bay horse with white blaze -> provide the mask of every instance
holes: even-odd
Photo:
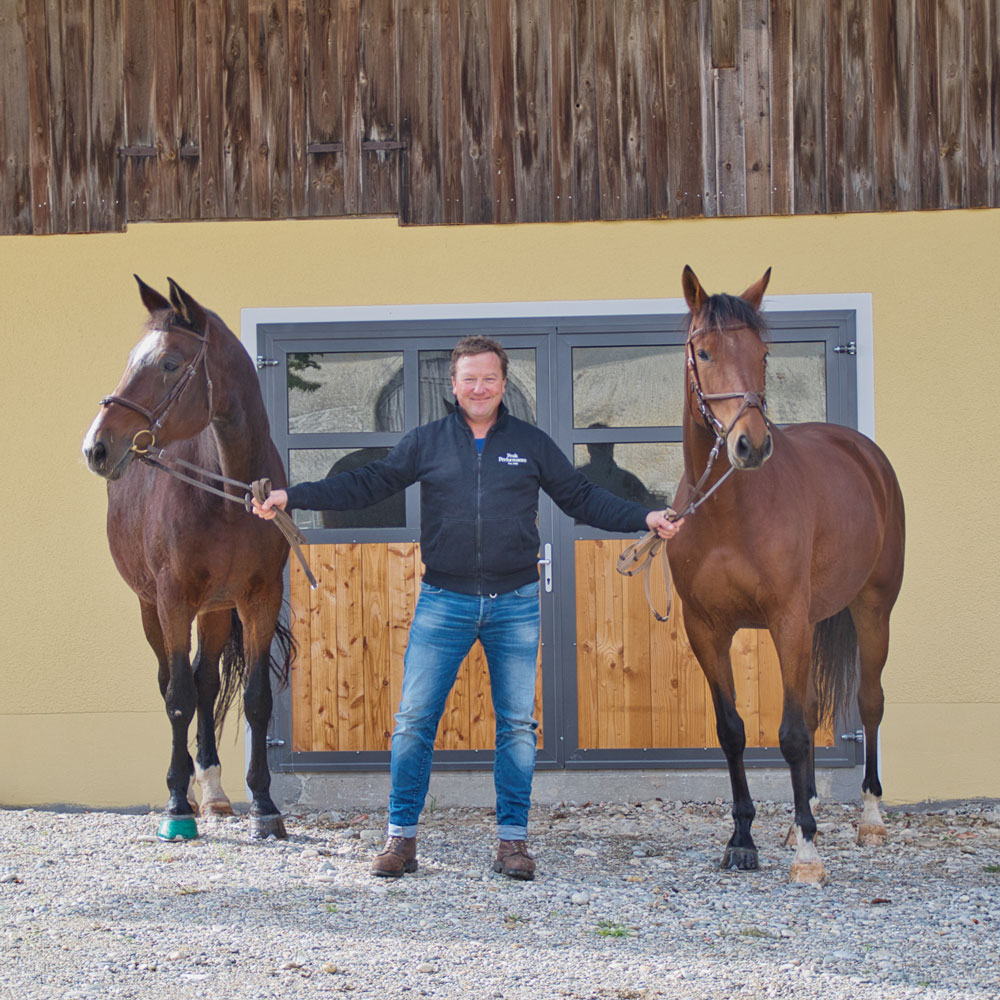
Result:
[[[243,491],[227,484],[223,491],[238,504],[168,474],[151,462],[152,455],[187,462],[201,473],[248,484],[252,477],[269,477],[278,488],[285,485],[283,466],[273,442],[254,366],[244,347],[226,325],[171,280],[169,300],[138,279],[141,298],[150,315],[145,335],[133,350],[115,393],[101,400],[101,409],[86,435],[83,450],[90,469],[108,481],[107,534],[117,570],[139,598],[144,633],[158,660],[158,679],[172,731],[172,753],[166,780],[170,796],[159,834],[166,839],[196,836],[193,780],[202,787],[201,814],[232,815],[231,803],[223,790],[216,740],[225,712],[242,683],[251,744],[247,783],[251,791],[251,838],[286,837],[280,813],[271,798],[265,739],[272,711],[271,668],[286,681],[293,649],[288,630],[279,622],[288,545],[279,531],[243,510]],[[197,765],[188,754],[188,728],[197,713]],[[196,620],[198,648],[193,666],[189,658],[191,630]],[[272,662],[271,646],[276,635],[282,654]]]
[[[766,327],[760,308],[771,270],[739,296],[708,295],[688,266],[681,281],[690,312],[686,341],[686,403],[683,421],[684,474],[674,506],[689,516],[666,548],[690,643],[710,686],[720,743],[729,766],[735,828],[724,854],[723,867],[757,869],[759,856],[750,831],[755,813],[744,770],[745,730],[736,708],[730,648],[734,633],[741,628],[769,628],[779,657],[784,692],[778,743],[791,772],[797,845],[791,868],[792,881],[820,882],[826,874],[814,844],[816,825],[809,800],[815,798],[814,741],[817,724],[848,700],[855,685],[865,737],[864,808],[859,828],[859,843],[884,843],[886,832],[878,808],[882,792],[877,768],[877,734],[883,712],[882,671],[887,657],[890,613],[901,587],[904,551],[904,506],[896,476],[882,451],[865,435],[836,424],[807,423],[778,428],[765,413]],[[729,462],[714,463],[723,449]]]

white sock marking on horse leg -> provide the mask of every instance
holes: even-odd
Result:
[[[790,876],[791,881],[813,884],[822,884],[826,879],[825,868],[813,842],[805,840],[801,827],[796,826],[797,844],[796,851],[791,865]]]
[[[221,765],[216,765],[203,769],[196,765],[195,774],[202,791],[202,806],[203,812],[214,812],[218,814],[232,814],[231,804],[222,787],[221,780]]]
[[[866,846],[881,846],[887,840],[887,832],[879,808],[879,797],[866,790],[863,794],[863,809],[858,829],[858,844]]]

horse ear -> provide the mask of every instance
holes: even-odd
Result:
[[[186,325],[201,332],[205,329],[207,319],[205,311],[196,300],[183,290],[173,279],[168,277],[170,288],[170,297],[172,306],[179,317]]]
[[[133,274],[139,286],[140,294],[143,303],[151,314],[152,313],[166,309],[170,309],[170,304],[168,300],[141,280],[137,275]]]
[[[708,296],[701,285],[693,270],[689,265],[685,265],[682,277],[682,285],[686,301],[692,314],[697,314],[708,300]]]
[[[764,294],[770,279],[771,268],[767,268],[762,278],[748,288],[742,293],[741,298],[749,304],[756,310],[760,309]]]

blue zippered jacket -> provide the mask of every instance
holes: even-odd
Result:
[[[348,510],[371,506],[418,481],[421,486],[421,556],[426,568],[425,583],[465,594],[506,593],[538,578],[539,535],[537,525],[538,492],[541,487],[567,515],[603,530],[628,533],[646,530],[647,509],[596,486],[574,468],[555,442],[537,427],[511,416],[502,403],[497,420],[488,432],[480,455],[472,432],[458,408],[448,416],[409,431],[385,458],[320,481],[289,487],[287,509]]]

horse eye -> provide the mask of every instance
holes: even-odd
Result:
[[[699,360],[707,362],[710,358],[708,352],[703,349],[699,349],[697,352],[697,356]]]
[[[167,372],[172,373],[178,370],[180,366],[177,362],[171,359],[165,359],[162,363],[163,369]]]

